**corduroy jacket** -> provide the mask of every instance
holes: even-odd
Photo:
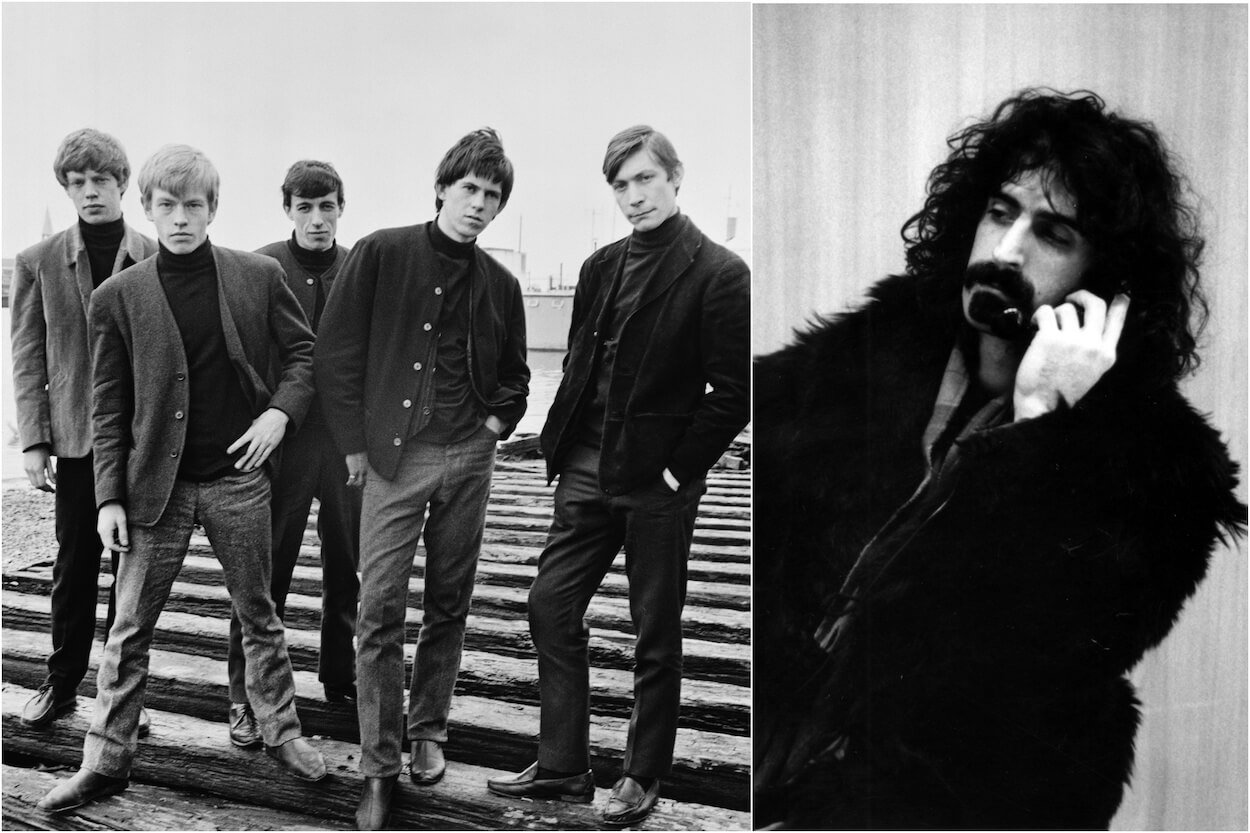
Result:
[[[321,319],[315,353],[316,382],[324,413],[338,447],[346,454],[367,451],[370,464],[383,478],[393,478],[405,443],[429,422],[433,406],[432,356],[444,297],[437,254],[429,240],[427,224],[379,230],[355,243],[334,284]],[[530,373],[527,363],[524,305],[520,284],[502,264],[475,246],[471,273],[468,354],[472,389],[487,411],[505,422],[504,438],[509,435],[525,412]]]
[[[660,478],[665,467],[683,484],[704,475],[750,419],[749,269],[739,256],[710,240],[686,217],[685,226],[647,279],[638,301],[621,328],[605,412],[599,467],[600,488],[609,494],[625,494]],[[595,387],[595,353],[606,332],[603,325],[611,282],[628,253],[627,237],[595,252],[582,266],[575,292],[564,374],[540,437],[550,481],[561,471],[568,451],[576,442],[580,413],[589,388]]]
[[[91,405],[91,364],[88,328],[88,308],[93,290],[91,266],[78,223],[21,252],[16,258],[11,289],[12,356],[19,443],[23,451],[40,444],[50,445],[52,455],[74,458],[85,457],[92,448]],[[127,226],[113,268],[114,274],[157,253],[157,243]]]
[[[171,496],[186,438],[189,387],[185,349],[158,274],[155,255],[107,280],[93,294],[90,307],[94,392],[94,463],[97,505],[119,500],[126,508],[129,523],[148,527],[158,522]],[[219,289],[219,308],[227,351],[254,418],[272,406],[289,416],[288,432],[298,429],[311,399],[313,335],[279,265],[270,257],[212,246]]]

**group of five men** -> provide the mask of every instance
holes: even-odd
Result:
[[[511,434],[525,410],[529,387],[524,306],[518,280],[475,244],[513,191],[513,167],[493,129],[474,130],[449,150],[436,169],[434,220],[368,234],[347,252],[335,239],[345,201],[343,181],[327,162],[297,161],[281,187],[293,236],[252,253],[217,247],[207,236],[218,207],[219,175],[204,153],[184,145],[165,146],[148,159],[137,177],[142,206],[158,232],[156,244],[124,224],[120,203],[131,173],[122,147],[109,135],[87,128],[65,137],[53,168],[78,210],[79,223],[18,256],[12,292],[15,383],[25,469],[34,486],[55,491],[58,549],[53,592],[53,645],[47,680],[23,711],[24,724],[43,727],[74,708],[92,643],[101,546],[110,550],[115,574],[96,703],[79,772],[43,797],[43,809],[65,811],[126,788],[138,741],[149,725],[143,706],[151,638],[198,524],[220,560],[231,599],[229,739],[240,748],[262,747],[297,778],[316,782],[327,774],[321,755],[302,736],[282,618],[312,499],[317,498],[324,587],[320,673],[327,701],[357,705],[364,785],[355,821],[362,830],[386,825],[403,760],[404,631],[409,581],[419,538],[425,538],[423,615],[407,712],[410,778],[422,786],[441,780],[450,708],[483,534],[497,441]],[[538,654],[542,710],[538,761],[519,775],[487,783],[496,794],[590,802],[595,792],[590,766],[586,608],[623,545],[637,642],[634,713],[623,770],[603,815],[606,824],[631,824],[651,812],[672,762],[681,682],[681,617],[695,516],[708,470],[749,418],[748,269],[740,259],[702,234],[676,206],[684,168],[666,137],[640,125],[611,139],[603,171],[635,232],[587,260],[576,290],[565,372],[541,438],[551,480],[559,476],[552,527],[530,595],[529,619]]]

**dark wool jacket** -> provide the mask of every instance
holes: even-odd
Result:
[[[604,419],[599,472],[600,487],[609,494],[624,494],[658,480],[666,466],[682,485],[705,475],[749,419],[749,270],[740,257],[709,239],[686,217],[684,226],[650,276],[621,330]],[[582,266],[576,289],[563,377],[542,431],[541,441],[550,480],[561,471],[569,449],[575,444],[581,407],[594,384],[595,356],[612,279],[627,255],[628,237],[597,250]]]
[[[159,521],[171,496],[186,439],[189,390],[187,359],[181,335],[159,277],[155,255],[105,281],[91,296],[90,316],[93,381],[94,470],[97,505],[116,500],[124,504],[131,524],[150,527]],[[279,265],[270,257],[212,246],[218,281],[219,308],[227,351],[254,419],[271,406],[289,415],[288,433],[298,430],[313,394],[312,371],[313,335]],[[269,471],[277,464],[272,455],[265,463]]]
[[[342,267],[327,300],[319,328],[314,361],[317,392],[332,434],[344,455],[367,450],[370,465],[386,479],[395,475],[404,443],[429,422],[433,401],[432,358],[444,296],[437,257],[425,224],[376,231],[355,244]],[[470,295],[470,331],[468,349],[472,387],[486,410],[506,423],[503,437],[507,438],[525,412],[530,374],[526,361],[526,334],[523,296],[517,279],[495,259],[475,246]]]
[[[863,309],[819,323],[789,347],[757,360],[755,371],[754,660],[756,823],[825,828],[1106,828],[1131,773],[1138,704],[1126,674],[1170,629],[1206,570],[1215,541],[1244,528],[1246,508],[1235,498],[1236,468],[1218,434],[1170,384],[1151,386],[1135,368],[1127,330],[1118,363],[1074,407],[976,433],[961,442],[959,474],[951,495],[876,574],[831,656],[818,649],[812,635],[862,549],[924,478],[922,439],[961,320],[958,291],[905,276],[879,282]]]

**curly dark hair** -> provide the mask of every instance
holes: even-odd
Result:
[[[1108,111],[1100,96],[1085,90],[1064,93],[1049,89],[1026,89],[1001,103],[990,118],[959,131],[947,140],[951,155],[930,174],[923,210],[909,218],[900,231],[906,244],[907,272],[952,284],[963,275],[987,200],[1007,182],[1029,171],[1043,171],[1043,182],[1057,181],[1075,198],[1078,221],[1095,254],[1085,277],[1085,287],[1108,299],[1115,291],[1127,291],[1133,300],[1120,354],[1131,352],[1138,363],[1159,381],[1175,381],[1198,366],[1196,343],[1206,321],[1207,306],[1199,285],[1199,266],[1204,245],[1188,185],[1154,125]]]

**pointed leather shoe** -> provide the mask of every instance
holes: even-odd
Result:
[[[645,789],[633,778],[627,775],[621,778],[614,786],[607,806],[603,815],[603,820],[606,825],[622,827],[636,823],[648,816],[657,803],[661,780],[656,779],[649,789]]]
[[[313,782],[326,778],[327,772],[322,755],[316,750],[301,736],[275,747],[266,747],[267,754],[277,760],[295,777],[301,780]]]
[[[58,692],[52,683],[45,683],[25,705],[20,719],[22,724],[34,728],[45,728],[58,718],[76,709],[77,699],[75,692],[67,696]]]
[[[242,749],[249,749],[256,748],[262,745],[262,739],[257,720],[249,703],[231,703],[228,712],[229,736],[231,743],[235,746]]]
[[[539,765],[535,762],[523,772],[512,776],[487,780],[488,790],[496,794],[505,796],[560,800],[573,803],[590,803],[594,797],[594,784],[592,772],[588,770],[584,773],[562,778],[538,779]]]
[[[119,793],[126,789],[129,783],[128,778],[115,778],[80,768],[76,774],[48,792],[37,804],[38,808],[48,812],[59,813],[80,807],[92,801]]]
[[[440,743],[430,740],[417,740],[412,742],[410,758],[410,778],[413,783],[420,786],[429,786],[438,782],[444,777],[446,766],[445,758]]]
[[[356,830],[384,830],[389,818],[398,775],[382,777],[365,777],[361,795],[355,817]]]

